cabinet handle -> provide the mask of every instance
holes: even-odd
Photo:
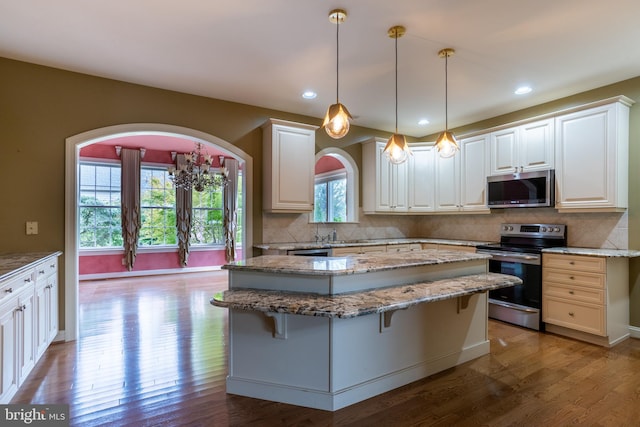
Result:
[[[575,262],[573,261],[569,261],[570,266],[571,265],[575,265]]]
[[[46,289],[51,289],[53,286],[51,284],[47,284],[49,285],[45,286]]]
[[[5,293],[11,293],[13,292],[13,288],[9,288],[5,290]]]
[[[44,274],[45,274],[45,270],[41,270],[37,273],[41,275]]]
[[[54,264],[50,264],[50,268],[53,268],[51,269],[55,268],[55,262]]]
[[[25,310],[26,309],[26,305],[21,305],[23,306],[19,306],[16,310],[16,311],[20,311],[21,312]]]
[[[568,277],[571,279],[569,280],[575,280],[575,277],[573,276]]]
[[[569,290],[569,294],[573,295],[574,293],[575,292],[571,290],[570,292]]]
[[[572,312],[567,313],[570,315],[568,316],[574,317],[574,313]]]

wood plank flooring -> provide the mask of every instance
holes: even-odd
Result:
[[[387,426],[640,426],[640,340],[629,339],[611,350],[549,334],[543,334],[490,320],[491,354],[333,413],[225,394],[225,380],[227,365],[227,310],[212,307],[208,302],[214,292],[227,288],[226,272],[216,272],[129,279],[82,282],[80,294],[80,336],[76,342],[52,344],[11,403],[70,403],[71,425],[78,426]]]

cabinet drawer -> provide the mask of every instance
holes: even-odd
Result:
[[[572,271],[552,269],[545,265],[543,269],[543,283],[556,283],[568,285],[576,287],[582,287],[580,286],[602,289],[605,287],[605,278],[604,274],[598,273],[587,273]]]
[[[439,250],[449,250],[467,252],[475,253],[477,249],[473,246],[451,245],[444,244],[444,245],[441,244],[437,246]]]
[[[544,298],[549,297],[553,297],[562,298],[571,301],[590,303],[604,305],[604,290],[600,289],[563,286],[555,284],[549,284],[545,282],[543,286]]]
[[[432,249],[438,249],[438,244],[434,243],[422,243],[421,247],[423,250]]]
[[[605,273],[606,269],[606,258],[584,256],[570,255],[547,254],[543,254],[543,266],[549,268],[563,269],[582,272]]]
[[[361,247],[336,247],[332,248],[332,256],[358,255],[360,248]]]
[[[34,279],[33,275],[33,271],[34,270],[30,269],[24,272],[9,280],[0,284],[0,300],[15,293],[20,291],[24,286],[33,284]]]
[[[553,324],[601,336],[606,336],[605,329],[605,307],[591,304],[570,302],[552,297],[545,297],[543,305],[543,321],[547,323]]]
[[[390,253],[403,252],[418,251],[422,250],[422,245],[420,244],[400,244],[396,245],[388,245],[386,249],[386,251]]]
[[[36,280],[46,277],[57,272],[57,258],[51,258],[53,259],[46,260],[35,267],[36,275]]]
[[[359,249],[359,253],[378,253],[387,252],[387,246],[385,245],[377,245],[375,246],[364,246],[360,248]]]

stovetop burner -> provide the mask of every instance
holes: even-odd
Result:
[[[566,246],[566,233],[567,229],[565,225],[557,224],[517,224],[510,223],[501,225],[501,233],[500,243],[481,245],[477,249],[493,250],[526,253],[539,253],[545,248]]]

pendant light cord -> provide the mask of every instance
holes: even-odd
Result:
[[[340,18],[339,14],[336,14],[336,102],[338,105],[339,101],[339,32]]]
[[[449,52],[445,53],[445,131],[448,131],[448,62]]]
[[[395,133],[398,134],[398,48],[397,50],[398,42],[398,31],[396,28],[395,33],[395,89]]]

